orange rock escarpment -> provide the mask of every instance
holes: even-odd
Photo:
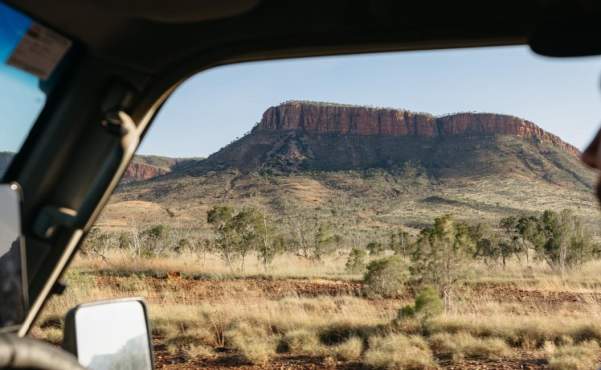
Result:
[[[485,113],[458,113],[438,117],[425,113],[418,113],[402,110],[386,108],[375,108],[337,104],[291,101],[267,109],[255,130],[301,130],[308,133],[321,134],[357,135],[412,136],[430,138],[442,138],[450,136],[477,136],[510,135],[552,144],[573,155],[578,155],[580,150],[542,129],[532,122],[508,115]]]
[[[127,182],[130,181],[134,181],[145,180],[168,173],[170,171],[158,167],[142,163],[131,162],[123,175],[123,181]]]

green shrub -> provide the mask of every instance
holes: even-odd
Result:
[[[436,289],[432,287],[426,287],[415,297],[415,313],[427,318],[439,315],[444,311],[444,304],[438,293]]]
[[[347,260],[345,267],[346,271],[350,273],[361,273],[365,271],[366,266],[367,252],[364,250],[357,248],[353,248],[350,253]]]
[[[412,305],[406,305],[401,308],[398,313],[397,320],[403,320],[409,318],[414,318],[422,320],[440,315],[444,310],[444,305],[435,288],[430,287],[426,287],[418,293],[415,299],[415,303]]]
[[[415,317],[416,312],[415,310],[415,306],[410,304],[404,306],[399,310],[398,317],[400,319],[408,318],[412,318]]]
[[[383,244],[379,242],[375,242],[373,241],[368,243],[366,247],[369,252],[370,255],[375,256],[381,255],[384,252],[385,248]]]
[[[358,337],[351,337],[346,341],[333,347],[333,351],[338,359],[346,361],[353,361],[358,360],[361,356],[363,349],[363,340]]]
[[[400,256],[392,256],[373,261],[367,265],[367,271],[364,276],[364,290],[366,295],[372,297],[378,297],[391,298],[398,297],[403,291],[408,275],[408,268]]]

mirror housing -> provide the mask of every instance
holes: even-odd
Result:
[[[83,304],[76,306],[68,312],[65,321],[63,348],[76,356],[82,366],[92,370],[129,369],[146,370],[154,370],[154,365],[152,349],[151,333],[148,321],[147,308],[142,298],[127,298]]]

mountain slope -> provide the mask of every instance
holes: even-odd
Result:
[[[126,171],[122,179],[124,183],[135,181],[146,180],[169,173],[178,163],[184,162],[187,160],[166,157],[137,155],[133,159]],[[8,167],[15,153],[7,152],[0,152],[0,177]]]
[[[466,113],[437,117],[427,114],[397,110],[295,101],[266,109],[262,119],[250,133],[204,160],[191,160],[174,167],[170,173],[153,179],[124,185],[115,196],[111,210],[106,212],[105,221],[131,207],[130,212],[142,202],[149,211],[140,217],[151,223],[161,218],[164,222],[193,222],[205,228],[206,210],[215,204],[250,205],[266,208],[276,217],[302,216],[323,219],[348,232],[370,233],[402,225],[413,229],[428,223],[436,216],[451,212],[466,220],[495,222],[507,215],[546,209],[572,208],[592,222],[597,221],[597,206],[592,194],[593,173],[580,164],[577,149],[528,121],[507,115]]]
[[[192,162],[178,171],[187,175],[201,175],[209,170],[236,169],[244,172],[263,171],[282,174],[307,171],[365,170],[371,168],[395,169],[409,163],[423,167],[430,177],[438,179],[516,173],[555,183],[589,188],[592,183],[591,173],[579,163],[577,149],[528,121],[506,115],[475,113],[465,113],[436,117],[422,113],[321,103],[290,102],[268,109],[252,132],[201,162]]]

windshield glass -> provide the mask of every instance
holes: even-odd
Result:
[[[123,296],[143,296],[148,300],[157,368],[267,369],[593,369],[599,367],[601,280],[601,219],[594,189],[598,176],[578,159],[581,152],[598,129],[601,110],[599,87],[600,58],[560,59],[542,58],[523,46],[394,53],[287,60],[231,65],[204,72],[184,83],[165,104],[115,193],[65,276],[69,289],[48,304],[34,335],[59,343],[62,315],[72,302]]]
[[[0,2],[0,133],[0,176],[3,175],[13,156],[20,148],[24,140],[45,104],[47,93],[45,86],[59,63],[70,46],[70,42],[66,39],[45,27],[35,23],[32,19]]]

